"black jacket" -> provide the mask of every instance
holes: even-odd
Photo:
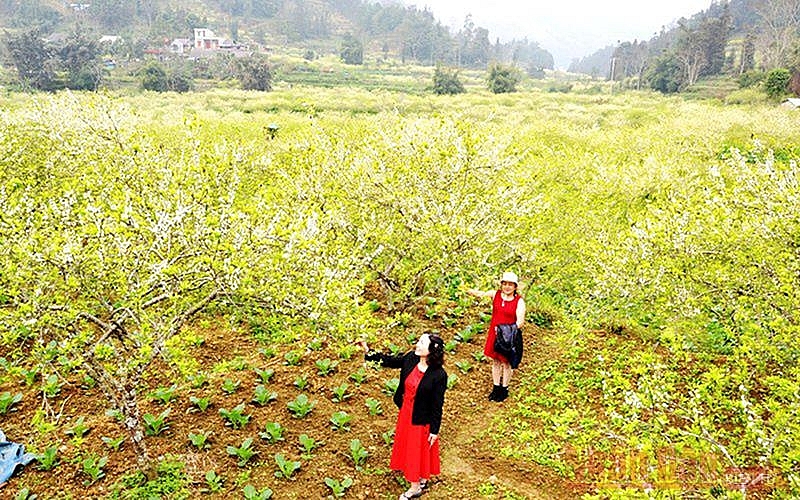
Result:
[[[417,390],[412,411],[412,425],[423,425],[430,424],[430,434],[439,434],[445,393],[447,386],[447,374],[441,366],[436,368],[429,366],[423,375]],[[421,359],[412,351],[404,355],[396,356],[372,352],[365,355],[365,359],[369,361],[378,361],[385,367],[401,369],[399,384],[393,398],[394,402],[399,409],[402,404],[406,379]]]

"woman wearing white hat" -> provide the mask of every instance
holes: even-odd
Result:
[[[523,325],[526,308],[524,300],[518,293],[519,280],[516,274],[512,272],[503,272],[500,283],[500,290],[482,291],[475,289],[466,290],[470,294],[477,297],[493,298],[493,303],[491,319],[484,350],[484,354],[493,359],[492,374],[494,387],[489,396],[490,401],[504,401],[508,396],[508,387],[513,373],[513,369],[507,358],[494,350],[494,344],[496,336],[496,326],[502,324],[510,324],[515,323],[520,329]]]

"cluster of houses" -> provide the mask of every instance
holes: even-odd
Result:
[[[221,51],[232,53],[235,57],[245,57],[253,54],[247,46],[235,43],[232,40],[222,37],[216,35],[213,30],[206,28],[194,28],[194,38],[174,38],[168,46],[163,49],[152,49],[146,52],[160,55],[164,54],[165,49],[168,53],[182,55],[190,59],[196,59],[211,56]]]

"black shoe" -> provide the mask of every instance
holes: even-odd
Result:
[[[508,391],[508,387],[500,387],[497,395],[496,396],[495,401],[500,402],[504,401],[508,396],[509,395]]]
[[[488,398],[491,401],[497,401],[501,390],[501,386],[499,385],[494,385],[492,390]]]

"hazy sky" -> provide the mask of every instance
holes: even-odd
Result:
[[[513,38],[519,39],[524,37],[537,42],[554,56],[557,66],[565,70],[573,58],[579,58],[618,41],[647,40],[660,30],[662,26],[668,26],[681,17],[688,17],[709,7],[712,0],[473,0],[408,0],[404,3],[422,8],[427,7],[443,24],[460,29],[467,14],[472,14],[474,24],[488,29],[492,43],[498,37],[504,41]]]

